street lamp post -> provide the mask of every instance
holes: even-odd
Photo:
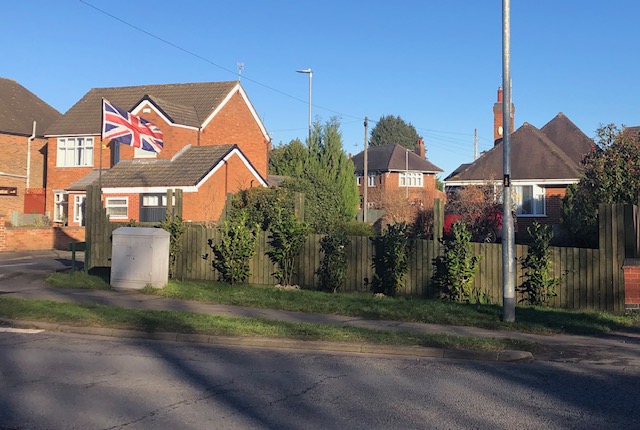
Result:
[[[308,144],[311,145],[312,123],[312,76],[313,74],[311,68],[301,70],[297,70],[298,73],[308,74],[309,78],[309,97],[308,128]]]

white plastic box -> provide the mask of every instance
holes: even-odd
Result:
[[[169,264],[169,254],[170,234],[165,230],[158,228],[126,227],[120,227],[113,232],[111,271],[110,283],[112,288],[116,290],[139,290],[148,285],[157,288],[164,288],[168,282]]]

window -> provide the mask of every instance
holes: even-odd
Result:
[[[54,192],[54,221],[57,222],[66,223],[67,219],[67,193],[59,191],[60,192]]]
[[[111,219],[128,219],[128,197],[106,197],[106,206],[107,216]]]
[[[545,215],[545,189],[536,185],[515,186],[517,208],[516,213],[519,215]]]
[[[160,199],[158,195],[144,195],[143,198],[142,205],[146,207],[155,207],[159,206]]]
[[[83,225],[84,211],[84,207],[86,195],[74,195],[74,222]]]
[[[70,137],[68,138],[58,138],[57,147],[57,154],[56,165],[59,167],[72,167],[93,166],[93,153],[94,137]]]
[[[362,183],[362,176],[357,176],[356,179],[357,184],[359,187]]]
[[[134,148],[134,158],[155,158],[157,157],[157,153],[153,151],[141,150],[143,149],[138,148]]]
[[[375,187],[376,181],[376,176],[374,175],[369,175],[368,178],[368,186],[371,187]]]
[[[400,187],[423,187],[423,174],[420,172],[401,172],[399,176],[399,183]]]

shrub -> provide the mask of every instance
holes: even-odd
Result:
[[[292,214],[284,211],[280,208],[277,209],[276,215],[270,226],[271,230],[269,237],[269,245],[273,248],[266,253],[269,258],[276,266],[276,270],[273,274],[281,285],[291,285],[294,273],[294,267],[295,259],[302,249],[306,241],[309,230],[308,226],[304,223],[300,221]]]
[[[213,268],[219,272],[222,281],[232,284],[246,282],[250,275],[249,262],[255,254],[255,247],[257,239],[256,229],[260,227],[256,226],[252,227],[247,224],[247,212],[241,209],[232,220],[225,220],[221,229],[221,236],[220,243],[214,244],[213,239],[209,239],[208,243],[213,253],[213,259],[212,264]]]
[[[374,294],[381,293],[391,296],[395,296],[398,290],[402,287],[409,268],[408,263],[410,247],[409,233],[409,229],[406,223],[389,224],[383,235],[370,239],[374,242],[375,252],[372,263],[375,272],[373,281],[371,285],[371,289]]]
[[[170,217],[172,216],[167,215],[164,220],[159,226],[170,233],[169,267],[169,278],[175,278],[175,275],[177,258],[182,249],[182,236],[185,230],[185,226],[180,216]]]
[[[336,292],[339,288],[343,286],[346,279],[346,271],[347,267],[346,252],[351,241],[343,231],[325,235],[320,241],[321,249],[323,256],[320,267],[316,272],[318,276],[319,290],[332,292]]]
[[[375,236],[375,232],[372,224],[356,221],[351,221],[342,223],[337,226],[337,230],[341,231],[347,236],[356,236],[371,237]]]
[[[532,305],[548,305],[549,301],[557,295],[555,289],[560,283],[560,278],[551,276],[551,265],[549,244],[554,236],[548,225],[540,225],[536,220],[532,227],[528,227],[527,229],[532,239],[532,243],[529,247],[528,254],[522,261],[522,266],[526,273],[522,276],[528,278],[516,290],[523,294],[523,298],[518,302],[525,302]]]
[[[294,213],[293,193],[283,188],[272,188],[256,187],[245,190],[242,190],[235,194],[232,199],[230,212],[228,216],[230,218],[237,217],[239,211],[244,210],[247,214],[247,224],[252,225],[259,224],[263,231],[268,230],[271,223],[277,215],[279,210],[283,210],[292,214]]]
[[[452,227],[452,237],[440,240],[444,248],[444,255],[436,257],[433,261],[435,271],[432,280],[433,285],[439,290],[440,297],[449,301],[472,303],[485,303],[489,301],[488,296],[484,293],[472,290],[472,286],[480,258],[473,255],[473,248],[471,241],[472,234],[463,222],[455,222]]]

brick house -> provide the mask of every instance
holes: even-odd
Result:
[[[561,223],[562,210],[561,205],[567,186],[578,182],[582,175],[581,161],[593,148],[594,142],[588,137],[562,113],[559,114],[540,129],[526,122],[511,134],[511,181],[514,191],[518,228],[519,232],[526,232],[526,228],[536,221],[556,227]],[[472,163],[461,165],[444,180],[447,192],[454,192],[457,188],[469,185],[481,185],[493,182],[497,186],[501,187],[503,174],[502,109],[496,109],[499,103],[494,106],[494,147],[484,153]],[[502,90],[498,89],[498,101],[502,100]]]
[[[364,151],[351,157],[355,167],[355,173],[361,200],[360,208],[362,208],[364,187],[368,185],[368,205],[370,209],[380,208],[381,200],[385,194],[390,194],[403,197],[423,208],[432,208],[434,198],[444,198],[444,193],[436,188],[436,175],[443,171],[425,158],[425,145],[420,141],[417,146],[415,152],[397,144],[372,146],[367,149],[368,166],[367,179],[364,178]]]
[[[59,112],[14,80],[4,78],[0,78],[0,149],[0,213],[9,216],[14,212],[29,214],[45,214],[45,171],[47,151],[44,130],[62,116]]]
[[[264,186],[267,173],[270,138],[239,81],[153,85],[92,89],[45,132],[49,150],[47,177],[47,208],[53,215],[54,222],[82,225],[86,185],[99,180],[103,182],[103,199],[108,212],[116,219],[121,219],[126,211],[127,219],[141,220],[136,215],[155,212],[144,210],[144,204],[158,203],[161,207],[169,188],[184,187],[183,214],[184,220],[201,221],[216,220],[220,214],[226,193],[253,186]],[[113,142],[100,142],[102,98],[155,124],[164,133],[164,149],[157,154]],[[205,157],[196,171],[208,177],[204,183],[185,176],[185,159],[194,162],[193,153]],[[140,170],[137,182],[129,173],[131,169]],[[210,151],[197,149],[208,146],[219,147]],[[174,174],[173,168],[183,169]]]

